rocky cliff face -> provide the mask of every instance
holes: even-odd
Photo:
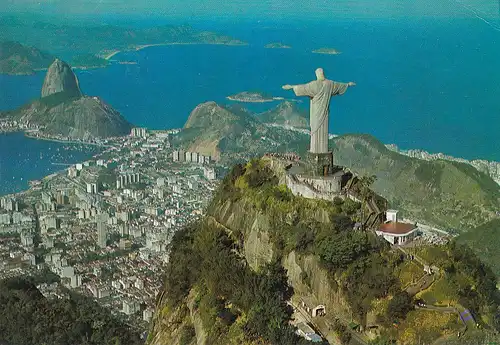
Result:
[[[47,105],[43,99],[32,103],[23,109],[19,115],[19,120],[43,126],[43,133],[54,136],[63,137],[70,139],[76,139],[89,140],[97,138],[103,138],[127,135],[131,131],[131,126],[117,111],[97,97],[88,97],[85,96],[59,103],[55,106]],[[55,94],[47,97],[58,96]]]
[[[257,211],[246,202],[235,202],[227,201],[215,205],[206,220],[211,226],[224,228],[227,232],[242,231],[244,237],[242,254],[248,264],[253,270],[258,271],[267,263],[271,262],[276,249],[270,239],[271,224],[268,215]],[[289,281],[295,292],[294,300],[302,299],[325,305],[328,310],[339,315],[350,315],[351,311],[345,297],[335,282],[328,278],[328,271],[321,266],[318,258],[313,255],[301,255],[293,251],[282,259],[282,265],[287,271]],[[166,307],[168,296],[164,293],[160,295],[156,309],[156,313],[153,319],[148,342],[149,345],[176,345],[180,344],[181,333],[183,328],[193,326],[196,335],[189,344],[194,345],[207,345],[207,330],[203,325],[199,312],[194,307],[195,301],[198,297],[196,290],[192,290],[184,303],[174,310],[170,310]],[[317,217],[324,220],[328,217],[321,211],[318,211]],[[250,341],[237,344],[254,345]],[[307,275],[307,281],[303,278]],[[254,344],[264,344],[259,342]]]
[[[456,327],[449,319],[430,320],[425,312],[409,308],[407,318],[393,314],[392,299],[402,295],[412,281],[417,281],[424,275],[423,268],[410,267],[399,251],[392,249],[384,240],[372,233],[353,229],[353,219],[360,219],[360,206],[350,200],[337,199],[333,203],[293,196],[279,181],[283,171],[279,164],[270,164],[274,159],[264,158],[235,166],[225,178],[201,221],[177,232],[172,241],[169,263],[166,270],[165,290],[159,296],[147,344],[152,345],[262,345],[279,344],[308,345],[307,341],[294,335],[290,320],[305,320],[313,325],[330,344],[337,344],[340,337],[347,344],[349,336],[359,337],[358,333],[351,334],[346,328],[347,323],[356,322],[363,326],[377,326],[381,332],[389,331],[392,338],[402,340],[397,344],[410,345],[417,343],[417,333],[421,332],[430,344]],[[446,284],[456,279],[465,283],[459,290],[449,292],[450,296],[458,296],[472,286],[477,286],[481,301],[478,310],[487,315],[496,310],[494,279],[492,275],[472,276],[457,270],[455,276],[439,276],[441,283]],[[463,249],[450,244],[442,253],[452,262]],[[465,250],[471,258],[463,272],[473,272],[482,265],[471,252]],[[311,309],[323,305],[327,315],[316,317],[311,316]],[[394,331],[391,326],[395,317],[401,318],[400,330]],[[365,332],[363,336],[369,338],[375,337],[373,333]],[[295,308],[293,316],[288,302]],[[441,304],[449,297],[434,303]],[[469,303],[466,295],[462,303]]]
[[[41,97],[46,97],[56,93],[63,92],[74,97],[77,97],[82,95],[79,85],[78,80],[71,68],[68,64],[58,59],[56,59],[49,68],[45,77],[41,93]]]
[[[123,118],[121,114],[98,97],[83,96],[80,90],[78,80],[68,64],[60,60],[56,59],[50,67],[46,75],[42,91],[42,98],[29,103],[17,110],[11,111],[7,115],[23,123],[39,127],[42,134],[63,139],[76,139],[88,141],[98,138],[116,137],[130,133],[131,125]]]
[[[211,228],[220,228],[237,240],[241,256],[253,271],[259,272],[276,257],[278,251],[272,238],[273,229],[276,225],[270,213],[257,209],[250,199],[243,198],[236,200],[229,200],[225,198],[215,199],[210,206],[204,222]],[[313,255],[300,254],[293,250],[282,257],[281,263],[287,271],[288,279],[295,292],[293,299],[297,302],[302,299],[319,304],[324,304],[331,313],[348,317],[351,313],[349,305],[344,294],[336,281],[320,263],[319,258]],[[196,306],[200,299],[198,288],[196,286],[178,307],[173,309],[167,306],[169,297],[167,293],[161,293],[158,299],[157,310],[152,322],[148,345],[180,345],[181,331],[187,327],[193,327],[196,335],[188,344],[195,345],[204,345],[211,344],[207,339],[209,330],[204,327],[201,316]],[[320,204],[310,215],[312,219],[325,224],[330,224],[330,217],[328,211]],[[246,345],[269,344],[266,342],[249,342],[236,339],[232,339],[230,344]],[[332,333],[328,339],[335,343],[336,336]]]

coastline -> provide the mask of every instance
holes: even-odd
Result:
[[[110,60],[111,58],[119,53],[123,52],[138,51],[142,50],[146,48],[158,46],[184,45],[213,45],[236,46],[248,46],[249,44],[245,42],[236,43],[232,43],[202,42],[172,42],[168,43],[164,43],[148,44],[135,46],[130,48],[131,49],[116,50],[103,57],[106,60]]]
[[[273,102],[276,100],[272,99],[262,99],[258,100],[242,99],[236,98],[229,96],[225,98],[231,101],[243,103],[266,103]]]
[[[129,49],[115,50],[108,52],[104,54],[97,53],[96,56],[101,56],[105,60],[109,61],[116,55],[123,52],[138,51],[142,50],[149,47],[159,46],[182,45],[213,45],[236,46],[246,46],[250,45],[246,42],[240,41],[235,43],[211,42],[177,42],[165,43],[149,44],[134,46]],[[4,75],[21,76],[27,76],[35,74],[42,71],[47,71],[49,68],[33,68],[34,73],[0,73],[0,74]],[[72,69],[77,70],[86,70],[104,68],[109,67],[110,63],[106,65],[92,66],[71,66]]]
[[[109,147],[111,147],[111,145],[102,144],[98,143],[86,142],[71,140],[58,139],[58,138],[40,136],[30,135],[30,133],[26,131],[16,131],[19,132],[24,132],[24,136],[31,139],[37,140],[41,140],[54,142],[66,144],[82,145],[87,146]]]

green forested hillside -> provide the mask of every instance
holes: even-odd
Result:
[[[343,344],[348,344],[351,334],[344,326],[353,321],[365,326],[369,319],[380,327],[381,335],[388,339],[398,340],[400,344],[413,345],[419,337],[430,343],[445,335],[454,335],[461,325],[455,317],[415,309],[412,296],[407,294],[402,274],[408,263],[400,253],[374,234],[353,229],[353,220],[359,215],[360,207],[351,201],[337,200],[333,203],[296,197],[284,186],[279,184],[278,179],[266,160],[254,160],[245,165],[236,165],[225,178],[202,220],[178,232],[172,242],[170,261],[166,272],[165,289],[158,301],[158,311],[153,323],[148,344],[180,344],[178,334],[184,334],[184,329],[197,328],[186,344],[192,344],[199,338],[206,344],[276,344],[283,345],[302,344],[289,325],[293,311],[286,304],[292,298],[321,299],[329,312],[325,320],[332,323],[333,329],[322,328],[323,335],[337,336]],[[450,245],[433,249],[441,255],[428,257],[443,270],[438,277],[447,287],[447,295],[437,295],[432,288],[424,297],[437,304],[446,303],[448,296],[459,307],[469,308],[485,327],[498,327],[498,321],[493,317],[498,304],[493,274],[469,250],[452,242]],[[401,326],[396,329],[392,326],[395,321]]]
[[[66,345],[70,344],[93,345],[111,344],[116,345],[137,345],[141,343],[139,335],[135,333],[126,325],[111,315],[110,311],[102,307],[90,298],[71,293],[69,299],[46,299],[32,283],[19,277],[0,281],[0,343],[11,345],[43,344],[50,345]]]
[[[54,57],[47,53],[41,51],[36,48],[25,46],[17,42],[9,41],[0,42],[0,74],[9,74],[20,75],[33,74],[36,69],[43,69],[48,67],[54,59]]]
[[[500,219],[496,219],[459,236],[458,241],[471,247],[483,261],[487,263],[492,269],[496,275],[500,277],[500,247],[499,243],[500,235]]]
[[[336,164],[343,165],[362,175],[376,175],[377,179],[374,185],[374,190],[389,200],[392,206],[406,211],[406,215],[414,219],[429,222],[440,226],[446,229],[452,228],[461,231],[472,229],[495,218],[495,211],[499,209],[500,193],[500,187],[487,175],[466,164],[441,160],[433,161],[426,161],[409,157],[390,151],[380,142],[371,136],[354,134],[341,136],[331,141],[334,159]]]

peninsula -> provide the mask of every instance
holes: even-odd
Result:
[[[284,44],[280,42],[276,42],[274,43],[270,43],[265,46],[265,48],[274,49],[288,49],[292,48],[291,46]]]
[[[282,97],[273,97],[260,92],[252,92],[246,91],[234,95],[228,96],[227,99],[233,101],[248,103],[261,103],[277,101],[284,100],[284,98]]]
[[[13,41],[7,41],[3,42],[0,42],[0,74],[21,75],[30,75],[34,74],[36,70],[46,68],[53,61],[54,57],[47,53],[43,52],[36,48],[23,45],[21,43]]]
[[[321,49],[314,50],[313,53],[320,54],[333,55],[337,55],[341,54],[341,52],[333,48],[319,48]]]
[[[35,64],[35,68],[47,68],[54,56],[65,56],[72,66],[77,66],[81,68],[87,68],[104,67],[108,65],[108,60],[121,51],[138,50],[155,45],[192,44],[246,45],[243,41],[213,32],[197,30],[187,25],[166,25],[144,28],[130,27],[114,25],[100,25],[88,24],[78,25],[70,24],[66,25],[50,23],[39,21],[26,21],[12,17],[0,17],[0,41],[16,41],[28,46],[42,48],[52,53],[47,55],[50,61],[43,60],[41,64]],[[13,62],[8,62],[13,66],[26,60],[15,56]],[[68,56],[68,47],[75,53]],[[6,50],[2,48],[1,58]]]

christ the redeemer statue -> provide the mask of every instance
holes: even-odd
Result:
[[[282,88],[286,90],[294,89],[296,96],[309,96],[311,100],[310,103],[310,124],[311,130],[310,153],[319,154],[328,153],[328,142],[329,136],[328,132],[329,126],[329,109],[330,101],[332,96],[341,95],[345,93],[348,87],[357,85],[354,82],[344,83],[337,82],[326,79],[322,68],[317,68],[316,73],[317,79],[306,84],[298,85],[284,85]]]

